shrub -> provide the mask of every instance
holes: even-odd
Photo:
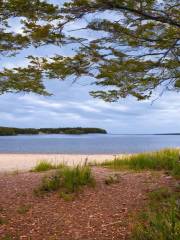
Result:
[[[41,186],[39,188],[40,191],[43,192],[48,192],[57,191],[55,190],[59,189],[61,181],[59,180],[61,180],[59,174],[60,173],[57,173],[53,174],[53,175],[49,177],[50,176],[45,176],[42,181]]]
[[[50,192],[62,189],[64,193],[73,193],[77,191],[80,187],[87,185],[93,185],[94,183],[94,179],[91,172],[91,168],[88,166],[81,166],[71,167],[65,166],[57,170],[53,175],[44,177],[41,184],[38,189],[35,190],[35,193],[42,192],[40,193],[46,192]]]
[[[79,188],[80,187],[86,185],[92,185],[94,181],[94,180],[91,173],[91,168],[88,166],[78,166],[73,168],[67,167],[65,167],[61,172],[63,180],[63,187],[70,192],[76,192]]]

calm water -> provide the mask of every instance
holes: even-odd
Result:
[[[73,153],[82,154],[106,154],[129,153],[140,152],[144,151],[155,150],[160,149],[166,147],[180,147],[180,135],[178,136],[143,135],[113,135],[109,134],[105,135],[97,134],[90,134],[88,135],[43,135],[29,136],[31,135],[23,136],[6,136],[4,137],[0,136],[0,153],[64,153],[69,154]]]

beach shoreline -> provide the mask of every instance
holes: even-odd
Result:
[[[0,153],[0,172],[23,171],[27,171],[33,168],[38,162],[43,160],[45,161],[49,161],[53,163],[64,163],[68,165],[76,165],[81,164],[85,162],[91,163],[95,162],[100,163],[107,160],[111,160],[118,156],[122,156],[122,154],[45,154],[19,153]]]

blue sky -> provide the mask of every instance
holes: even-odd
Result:
[[[121,99],[116,103],[106,103],[101,100],[93,99],[88,93],[93,87],[88,84],[90,82],[86,79],[83,79],[73,84],[71,79],[63,82],[59,80],[50,80],[45,83],[49,91],[53,93],[54,95],[50,97],[45,97],[32,94],[5,94],[0,96],[0,126],[27,127],[74,127],[78,126],[87,127],[99,127],[104,128],[113,133],[151,133],[174,132],[180,132],[180,94],[173,92],[167,92],[152,104],[152,100],[157,97],[158,94],[149,100],[139,102],[132,98]],[[67,56],[71,54],[72,45],[61,49],[58,49],[50,47],[42,48],[37,50],[32,48],[24,51],[15,58],[4,58],[0,60],[1,67],[5,66],[7,67],[22,66],[26,64],[25,55],[32,54],[38,56],[48,56],[54,52],[57,52]],[[79,22],[68,27],[69,30],[74,29],[83,25],[83,23]],[[90,39],[94,37],[93,33],[88,32],[87,34]],[[18,26],[14,24],[14,29],[19,30]],[[81,33],[73,33],[78,35]]]

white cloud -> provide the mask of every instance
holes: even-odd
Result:
[[[31,117],[27,116],[29,117],[23,116],[24,117],[20,116],[17,116],[13,114],[4,112],[1,112],[1,121],[13,122],[15,121],[22,122],[31,120]]]
[[[127,112],[129,110],[129,106],[128,108],[127,103],[126,105],[119,103],[108,103],[101,100],[91,100],[87,101],[87,104],[91,105],[92,107],[92,105],[96,107],[96,109],[107,110],[109,109],[110,110],[114,110],[123,112]]]
[[[40,106],[46,108],[52,108],[59,109],[65,107],[65,104],[60,103],[55,101],[49,100],[51,99],[45,99],[47,100],[43,99],[43,100],[39,97],[38,97],[31,95],[26,95],[24,96],[20,96],[19,99],[24,101],[29,104],[37,106]]]

